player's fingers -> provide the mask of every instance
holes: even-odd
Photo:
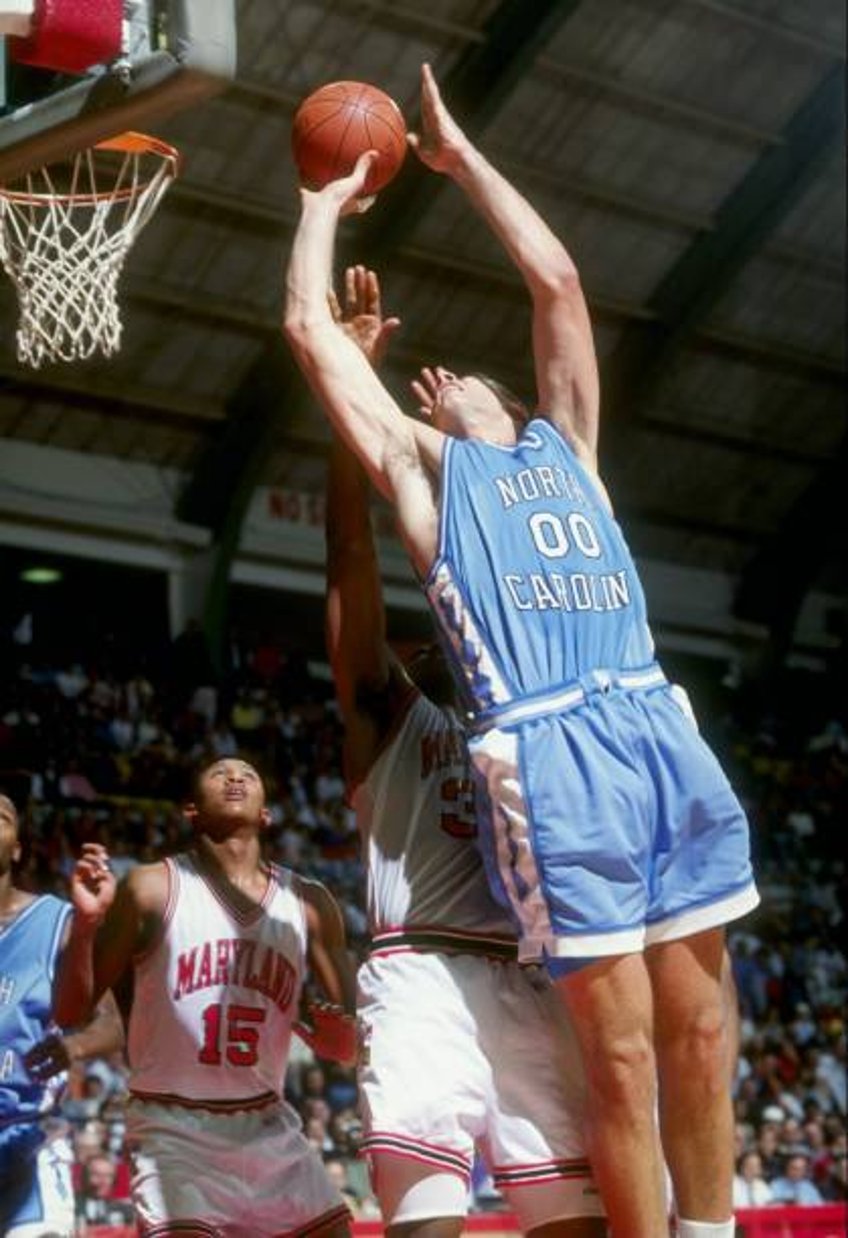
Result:
[[[424,404],[429,403],[429,394],[424,386],[417,380],[410,381],[410,388],[415,398],[419,404]]]
[[[365,271],[364,284],[364,292],[366,312],[374,315],[379,318],[382,316],[380,287],[379,280],[375,271],[369,269]]]
[[[370,194],[372,195],[358,196],[355,201],[352,208],[354,213],[362,214],[371,208],[376,200],[376,194]]]
[[[364,265],[360,264],[357,267],[357,308],[360,313],[369,313],[368,271]]]
[[[105,860],[109,858],[107,850],[102,844],[98,843],[87,842],[82,845],[80,853],[81,857]]]
[[[379,157],[379,152],[374,148],[370,148],[362,152],[358,157],[354,166],[353,173],[354,176],[361,177],[363,182],[372,167]]]
[[[356,304],[356,266],[348,266],[345,271],[345,311],[349,314],[355,312]]]
[[[98,858],[92,857],[81,857],[77,863],[77,870],[83,877],[87,878],[102,877],[106,869],[104,861]]]
[[[330,312],[334,322],[339,323],[342,319],[342,311],[335,291],[331,288],[327,294],[327,299]]]
[[[440,384],[437,370],[430,367],[423,367],[421,371],[422,380],[433,400],[437,398]]]

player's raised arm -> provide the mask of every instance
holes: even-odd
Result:
[[[367,151],[358,161],[352,175],[331,182],[318,192],[301,188],[301,213],[288,264],[284,329],[295,358],[336,431],[358,455],[375,485],[387,496],[395,500],[399,479],[409,461],[419,461],[422,445],[430,452],[429,464],[437,469],[441,450],[441,436],[430,427],[420,425],[405,416],[354,342],[346,336],[332,317],[326,296],[332,284],[332,260],[338,223],[342,214],[354,212],[374,155]]]
[[[164,863],[135,867],[119,887],[111,870],[106,850],[98,844],[85,844],[71,879],[71,894],[74,910],[69,936],[60,958],[54,983],[54,1017],[59,1026],[70,1027],[87,1023],[105,990],[114,988],[131,966],[134,955],[150,943],[160,921],[167,898],[167,878]]]
[[[349,784],[357,784],[369,769],[391,723],[397,698],[409,684],[399,667],[391,660],[385,637],[385,616],[379,565],[371,517],[371,487],[365,471],[350,448],[336,434],[331,447],[326,500],[327,585],[326,598],[326,642],[345,727],[345,774]],[[380,362],[390,335],[399,325],[399,318],[383,318],[379,281],[376,273],[360,265],[346,269],[343,305],[331,294],[330,306],[333,317],[374,367]]]
[[[429,65],[422,67],[422,132],[408,139],[423,163],[455,181],[501,241],[526,282],[533,302],[533,340],[539,410],[560,428],[587,464],[596,466],[599,399],[597,367],[590,321],[576,266],[563,245],[532,206],[481,154],[454,120],[443,101]]]
[[[326,589],[326,642],[338,697],[346,727],[356,718],[363,692],[383,690],[388,678],[388,659],[385,638],[385,619],[377,554],[370,518],[370,483],[360,463],[344,442],[335,437],[331,449],[327,483],[326,508],[327,584]]]
[[[355,1023],[356,987],[354,966],[348,951],[343,917],[337,902],[325,887],[317,881],[300,878],[300,889],[305,909],[308,935],[307,952],[311,973],[325,997],[308,1005],[306,1019],[297,1025],[297,1031],[318,1056],[352,1065],[356,1056],[356,1027]]]

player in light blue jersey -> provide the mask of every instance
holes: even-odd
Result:
[[[590,1089],[590,1154],[614,1236],[656,1238],[669,1232],[656,1112],[674,1185],[680,1238],[730,1238],[732,1232],[733,1117],[727,1076],[733,1024],[722,982],[725,924],[756,906],[746,819],[721,770],[656,661],[638,575],[597,470],[599,386],[591,325],[577,270],[569,254],[532,207],[473,146],[446,109],[427,65],[422,74],[422,133],[409,139],[423,163],[453,180],[503,244],[531,294],[538,410],[530,419],[488,379],[433,367],[413,384],[422,419],[407,418],[329,311],[327,300],[338,219],[368,206],[361,194],[373,155],[363,155],[351,176],[302,194],[302,212],[289,263],[285,330],[297,360],[329,417],[396,511],[399,530],[440,626],[468,708],[471,752],[484,806],[480,819],[493,888],[514,915],[525,959],[544,957],[581,1040]]]
[[[110,1053],[123,1046],[123,1028],[112,995],[106,994],[88,1027],[63,1035],[52,1019],[52,982],[58,956],[69,931],[70,905],[51,895],[36,896],[14,885],[12,870],[20,855],[18,814],[11,800],[0,793],[0,1234],[7,1238],[70,1238],[74,1225],[74,1200],[70,1174],[72,1155],[63,1122],[55,1120],[67,1070],[72,1061]]]

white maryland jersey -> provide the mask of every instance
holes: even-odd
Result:
[[[397,946],[427,947],[426,929],[446,930],[458,940],[480,936],[514,941],[515,934],[505,913],[491,897],[475,839],[474,790],[461,729],[453,718],[417,691],[412,691],[390,736],[364,780],[353,790],[352,803],[362,837],[366,864],[369,926],[374,940],[388,948],[393,931],[398,933]],[[414,938],[400,929],[422,930]]]
[[[262,905],[239,901],[202,872],[189,854],[167,859],[170,888],[162,932],[154,947],[135,961],[135,984],[128,1039],[132,1094],[151,1099],[181,1103],[218,1111],[241,1109],[267,1102],[281,1093],[293,1024],[297,1016],[306,955],[307,926],[297,878],[290,871],[273,866]]]

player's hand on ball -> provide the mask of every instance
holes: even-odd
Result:
[[[391,336],[400,325],[400,319],[396,317],[383,318],[380,285],[376,272],[361,265],[346,267],[344,304],[340,303],[333,289],[327,294],[331,314],[334,320],[359,348],[374,367],[383,359]]]
[[[469,145],[467,137],[451,115],[443,101],[430,66],[426,63],[422,66],[421,87],[421,134],[408,133],[408,142],[422,161],[433,170],[444,173],[451,171]]]
[[[114,900],[117,882],[111,868],[108,852],[101,844],[85,843],[71,876],[70,887],[71,898],[77,915],[95,926],[100,923]]]
[[[365,213],[376,199],[376,195],[364,195],[364,188],[370,172],[378,157],[376,151],[365,151],[358,159],[350,175],[329,181],[324,187],[318,190],[300,189],[303,197],[319,199],[331,204],[340,216]]]

